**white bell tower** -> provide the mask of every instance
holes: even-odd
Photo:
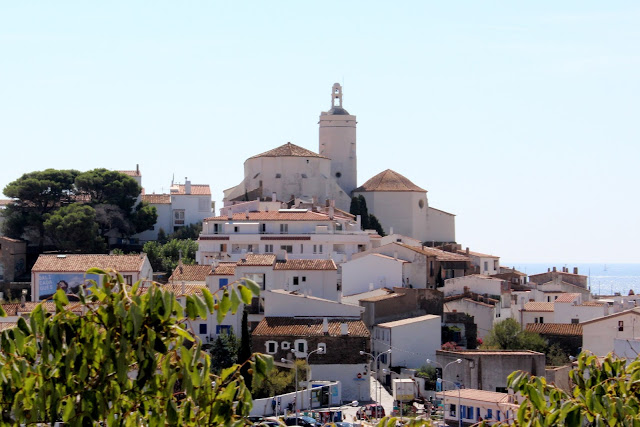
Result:
[[[342,89],[341,84],[335,83],[332,88],[331,101],[331,109],[327,112],[321,112],[319,126],[319,154],[331,158],[331,173],[347,196],[351,197],[351,193],[357,186],[356,128],[356,116],[351,115],[343,108]]]

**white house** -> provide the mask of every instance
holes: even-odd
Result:
[[[474,322],[477,327],[477,338],[483,339],[493,327],[494,323],[503,319],[500,315],[500,308],[499,304],[492,304],[485,302],[476,300],[459,295],[457,296],[446,298],[443,309],[445,313],[455,312],[464,313],[474,317]]]
[[[477,273],[484,275],[494,275],[500,273],[500,268],[499,263],[500,257],[488,254],[478,252],[470,251],[468,247],[466,250],[459,250],[458,253],[463,254],[469,257],[472,265],[476,268]]]
[[[510,288],[509,283],[505,280],[478,274],[474,274],[465,276],[447,279],[444,283],[444,287],[441,289],[445,296],[449,296],[463,294],[467,292],[471,292],[479,294],[492,296],[495,298],[499,297],[503,294],[510,294]]]
[[[520,313],[520,323],[523,329],[525,328],[528,323],[556,323],[554,313],[554,302],[529,302],[524,304],[524,306]]]
[[[391,349],[392,353],[380,355],[380,369],[395,367],[418,368],[425,364],[427,358],[435,359],[436,352],[441,346],[441,317],[434,315],[425,315],[374,325],[372,333],[373,344],[372,349],[375,354],[379,354]]]
[[[342,265],[342,282],[343,294],[348,295],[356,294],[366,292],[372,289],[400,287],[405,286],[405,278],[408,278],[408,265],[410,262],[399,258],[377,253],[369,253],[367,255],[350,260]]]
[[[92,267],[103,269],[115,269],[122,275],[127,284],[133,284],[139,280],[148,281],[152,280],[153,276],[152,268],[145,253],[132,255],[72,254],[48,255],[44,254],[39,256],[31,271],[31,297],[33,301],[43,300],[52,296],[60,288],[65,290],[68,295],[77,294],[81,286],[89,280],[99,281],[98,275],[85,273]]]
[[[455,390],[448,390],[437,394],[443,397],[444,403],[444,418],[447,425],[455,425],[461,419],[463,425],[474,425],[482,420],[490,425],[495,424],[513,424],[519,405],[512,394],[466,388]]]
[[[610,352],[614,351],[614,342],[616,339],[621,340],[635,340],[640,339],[640,309],[636,308],[606,316],[586,321],[582,323],[583,331],[583,350],[587,350],[598,356],[604,356]]]
[[[353,254],[361,252],[369,248],[370,244],[369,234],[361,230],[359,222],[353,220],[348,216],[336,213],[333,209],[329,209],[329,213],[319,212],[307,209],[280,209],[276,211],[250,211],[209,218],[205,219],[202,232],[198,240],[199,247],[196,257],[199,264],[211,264],[214,260],[237,261],[247,254],[272,254],[282,251],[286,252],[290,259],[332,259],[338,264],[349,260]]]

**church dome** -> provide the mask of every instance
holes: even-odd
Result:
[[[362,185],[354,190],[354,192],[372,192],[376,191],[381,192],[425,192],[427,191],[419,187],[402,175],[392,170],[388,169],[371,178]]]
[[[250,157],[252,159],[263,157],[305,157],[328,158],[309,150],[288,142],[288,143],[263,153]]]
[[[348,111],[341,107],[337,106],[331,108],[328,112],[329,115],[349,115]]]

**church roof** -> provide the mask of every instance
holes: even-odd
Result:
[[[330,115],[350,115],[348,112],[348,111],[341,107],[337,106],[336,106],[332,108],[328,111],[329,116]]]
[[[367,181],[361,186],[355,189],[354,192],[380,191],[397,192],[405,191],[420,192],[425,192],[427,191],[419,187],[402,175],[392,170],[388,169],[376,175]]]
[[[287,143],[283,145],[263,153],[250,157],[250,159],[258,158],[263,157],[305,157],[328,158],[321,155],[291,143],[287,141]]]

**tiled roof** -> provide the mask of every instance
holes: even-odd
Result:
[[[211,195],[210,187],[209,185],[195,184],[191,184],[191,191],[189,195]],[[172,195],[187,195],[184,184],[174,184],[170,190]]]
[[[381,258],[393,260],[402,263],[412,263],[409,261],[403,260],[398,258],[394,258],[394,257],[382,254],[377,253],[373,253],[372,256],[380,257]]]
[[[380,295],[366,298],[360,299],[360,301],[367,302],[374,302],[381,301],[389,299],[398,298],[403,296],[403,294],[395,293],[387,293],[389,294]]]
[[[441,393],[447,397],[452,397],[464,399],[472,400],[482,402],[509,404],[510,394],[483,390],[464,388],[457,390],[447,390]]]
[[[580,297],[580,293],[562,293],[564,294],[558,296],[554,301],[554,302],[565,303],[571,303]]]
[[[495,258],[499,258],[499,256],[498,256],[487,254],[471,251],[469,251],[468,254],[473,256],[480,257]],[[467,254],[466,250],[458,250],[457,253],[460,254],[465,255]]]
[[[605,305],[606,304],[602,302],[592,301],[585,301],[578,305],[579,306],[586,306],[597,307],[601,307]]]
[[[14,200],[12,199],[0,199],[0,206],[6,206],[14,202]]]
[[[65,255],[40,255],[31,270],[35,272],[85,272],[90,268],[94,267],[104,269],[110,268],[122,272],[138,272],[142,269],[143,263],[146,258],[146,254],[134,255],[106,255],[96,254],[86,255],[69,254]]]
[[[234,213],[231,220],[235,222],[275,221],[331,221],[328,215],[321,213],[309,211],[300,212],[300,211],[293,212],[271,211],[256,211],[258,212],[238,213]],[[219,216],[215,217],[211,217],[204,219],[207,221],[229,221],[228,216]]]
[[[25,302],[24,306],[20,303],[14,303],[2,304],[3,308],[7,314],[7,316],[16,316],[20,313],[30,313],[40,302]],[[46,312],[54,313],[56,309],[54,301],[42,301],[43,307]],[[75,312],[81,312],[79,305],[72,302],[72,303],[65,307],[69,310]]]
[[[543,335],[552,335],[575,336],[583,336],[583,329],[581,324],[574,324],[552,323],[528,323],[526,326],[526,331],[537,333]]]
[[[167,284],[162,286],[162,289],[166,291],[172,292],[177,295],[191,295],[198,294],[202,293],[202,289],[206,288],[208,286],[204,284],[184,284],[184,290],[182,284],[178,284],[174,283],[175,284]]]
[[[439,249],[422,246],[423,247],[416,247],[399,243],[394,243],[421,254],[428,256],[436,257],[436,260],[441,261],[463,261],[468,262],[469,258],[465,256],[458,254],[441,250]]]
[[[392,170],[388,169],[376,175],[367,181],[361,186],[352,191],[357,192],[377,191],[381,192],[385,191],[390,192],[402,192],[406,191],[417,192],[425,192],[427,191],[419,187],[402,175]]]
[[[404,319],[393,321],[382,323],[375,326],[389,328],[407,325],[424,321],[437,319],[440,320],[440,316],[434,315],[424,315],[422,316],[412,317]]]
[[[250,157],[250,159],[258,158],[263,157],[305,157],[328,158],[314,152],[291,143],[292,142],[288,142],[283,145],[263,153]]]
[[[124,174],[128,176],[134,177],[137,176],[141,176],[141,174],[139,170],[121,170],[117,172]]]
[[[554,303],[552,302],[527,302],[524,306],[524,311],[547,312],[553,312],[554,310]]]
[[[0,321],[0,331],[1,331],[12,328],[17,326],[17,323],[15,322],[10,322]]]
[[[301,318],[279,317],[265,317],[252,332],[252,335],[259,336],[301,336],[305,337],[314,336],[324,336],[323,329],[323,318]],[[341,324],[345,322],[348,326],[348,335],[352,337],[370,337],[370,333],[362,321],[348,318],[333,318],[328,320],[328,336],[341,336]]]
[[[222,262],[218,264],[218,265],[215,269],[212,274],[214,275],[218,275],[231,276],[235,275],[236,263],[234,262],[226,263],[228,262]]]
[[[231,238],[228,236],[199,236],[199,240],[228,240]]]
[[[204,282],[211,271],[211,265],[184,265],[176,267],[169,279],[169,282],[178,281],[200,281]]]
[[[254,254],[248,253],[245,258],[237,262],[237,266],[272,266],[276,260],[276,256],[272,254]]]
[[[317,259],[313,260],[297,259],[290,259],[292,260],[280,261],[276,261],[274,266],[274,270],[337,270],[337,267],[334,261],[330,259]]]
[[[167,194],[146,194],[142,196],[142,201],[144,201],[150,204],[171,204],[171,195]]]

